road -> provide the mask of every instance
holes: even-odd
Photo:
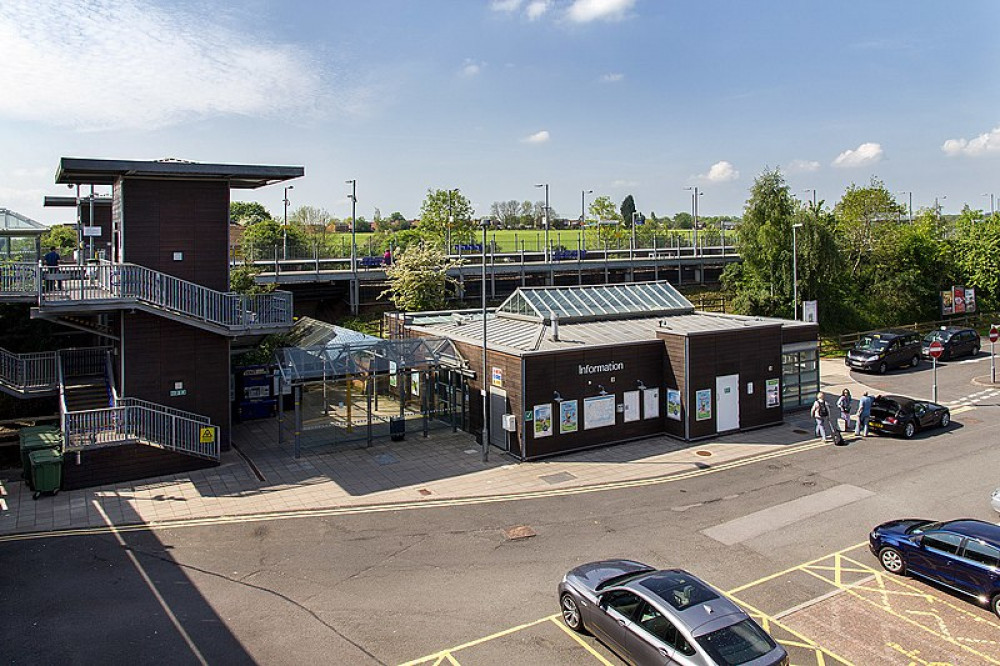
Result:
[[[842,447],[823,447],[655,485],[510,502],[271,521],[234,519],[219,525],[0,540],[0,655],[10,663],[226,663],[449,664],[618,664],[616,657],[592,638],[571,636],[556,620],[555,584],[566,570],[582,562],[609,557],[629,557],[661,566],[687,567],[746,605],[793,653],[793,663],[920,664],[1000,664],[1000,622],[984,608],[915,580],[885,576],[863,543],[875,523],[902,516],[997,518],[988,507],[988,492],[1000,483],[996,399],[981,394],[979,404],[956,409],[955,424],[946,431],[919,434],[913,441],[874,437]],[[940,385],[957,399],[982,390],[970,381],[990,369],[989,361],[940,367]],[[930,373],[918,371],[863,378],[883,392],[910,392]],[[511,541],[503,530],[527,525],[536,536]]]

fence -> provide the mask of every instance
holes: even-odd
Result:
[[[14,354],[0,347],[0,383],[19,393],[42,393],[56,390],[58,386],[57,369],[57,352],[44,352],[21,354]]]
[[[917,322],[910,324],[903,324],[891,327],[924,333],[945,326],[956,326],[974,328],[978,330],[986,328],[1000,320],[1000,313],[978,313],[959,317],[923,322]],[[884,328],[843,334],[831,339],[831,343],[835,340],[836,350],[843,351],[852,348],[862,336],[884,330]]]
[[[204,417],[192,418],[181,415],[180,410],[174,410],[142,401],[132,401],[128,404],[102,409],[64,413],[63,420],[65,451],[79,451],[94,448],[132,443],[142,443],[185,454],[213,460],[219,460],[219,428],[208,423]],[[202,442],[202,434],[205,429],[210,429],[210,441]]]

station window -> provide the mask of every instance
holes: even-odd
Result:
[[[784,351],[782,355],[782,382],[783,388],[782,403],[783,409],[788,410],[794,409],[811,404],[820,385],[818,354],[818,349],[812,348],[792,351]]]

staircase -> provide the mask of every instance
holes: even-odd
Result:
[[[109,408],[114,405],[109,386],[105,375],[74,378],[68,381],[62,387],[65,406],[67,412],[77,412]]]

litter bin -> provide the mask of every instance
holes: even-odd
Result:
[[[22,476],[29,481],[29,486],[31,480],[29,456],[31,452],[46,449],[60,449],[62,444],[62,434],[56,429],[49,428],[41,430],[32,427],[33,432],[23,432],[30,429],[23,429],[19,436],[22,468]]]
[[[41,493],[46,492],[54,494],[58,493],[61,484],[62,464],[62,455],[58,450],[52,449],[33,450],[29,455],[31,472],[32,486],[34,491],[33,498],[37,500]]]
[[[389,418],[389,428],[391,441],[401,441],[405,439],[405,418],[400,416],[394,416]]]

